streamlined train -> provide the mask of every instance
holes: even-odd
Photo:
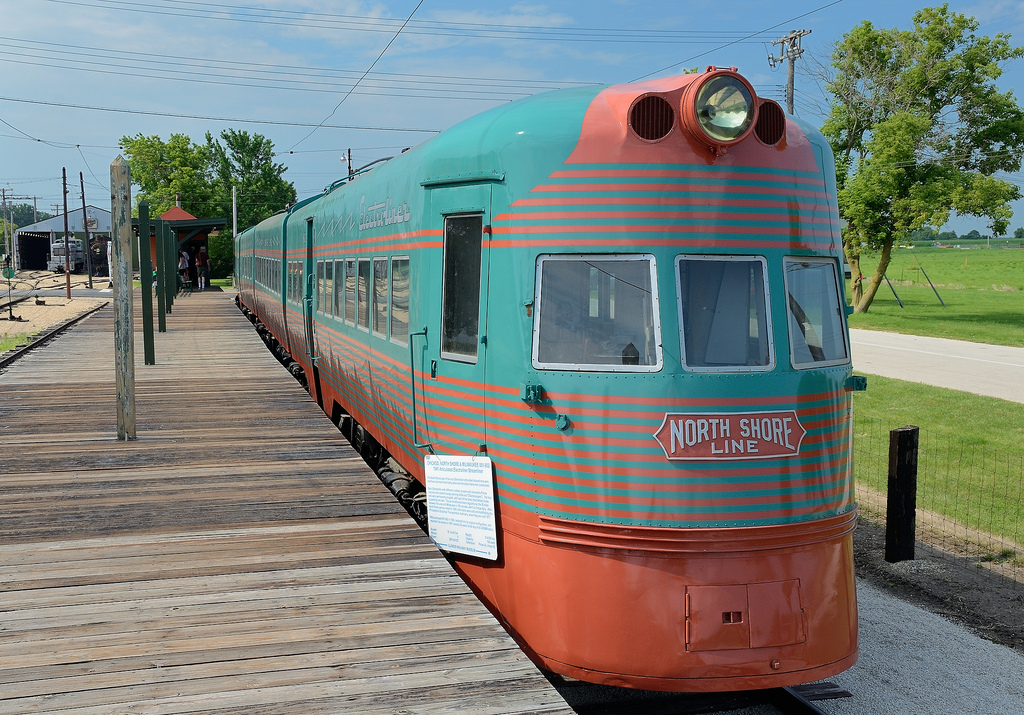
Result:
[[[676,691],[719,691],[787,686],[832,676],[854,664],[858,650],[852,538],[857,512],[852,483],[852,377],[833,155],[816,130],[763,97],[733,68],[708,68],[703,72],[630,84],[562,90],[534,96],[480,114],[362,174],[349,177],[236,236],[236,270],[240,306],[307,382],[312,396],[389,478],[426,511],[430,534],[474,591],[537,664],[559,674],[612,685]]]

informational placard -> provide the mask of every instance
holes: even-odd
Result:
[[[425,470],[430,538],[443,550],[494,560],[498,558],[492,463],[489,457],[477,456],[443,456],[427,455],[425,459]]]

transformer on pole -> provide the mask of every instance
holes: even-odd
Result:
[[[804,51],[801,47],[801,38],[811,33],[811,30],[792,30],[788,35],[772,42],[773,45],[781,45],[779,58],[769,54],[768,61],[773,70],[779,64],[788,60],[786,94],[786,101],[787,111],[790,115],[794,114],[794,92],[795,72],[794,65],[795,61]]]

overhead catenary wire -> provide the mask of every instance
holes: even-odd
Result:
[[[797,16],[778,23],[730,42],[715,47],[711,49],[641,76],[634,79],[632,81],[638,81],[661,73],[687,63],[711,53],[733,45],[745,40],[749,40],[759,35],[789,24],[803,18],[843,2],[845,0],[834,0],[831,2]]]
[[[370,72],[396,40],[411,19],[422,5],[425,0],[420,0],[413,9],[406,21],[395,33],[394,35],[374,61],[357,81],[341,99],[328,116],[315,127],[304,137],[290,147],[292,149],[301,144],[310,137],[328,121],[338,110],[341,106],[351,95],[359,84]]]
[[[301,127],[321,126],[325,128],[390,132],[423,133],[435,134],[441,131],[437,129],[421,128],[408,128],[356,125],[340,125],[330,124],[316,125],[306,122],[298,122],[252,119],[221,117],[159,111],[90,106],[66,102],[55,102],[8,97],[0,97],[0,102],[10,102],[96,111],[151,116],[246,124]],[[69,143],[68,147],[77,146]]]
[[[403,23],[400,19],[260,7],[165,0],[163,4],[169,9],[158,9],[158,2],[134,2],[130,0],[106,0],[102,2],[79,0],[47,0],[56,4],[139,13],[150,15],[193,18],[236,23],[243,23],[384,33],[392,33]],[[553,41],[607,42],[649,44],[653,42],[712,44],[730,38],[745,41],[758,35],[737,31],[641,29],[556,27],[495,22],[459,22],[424,20],[414,20],[406,30],[406,34],[466,37],[484,39],[501,39]]]

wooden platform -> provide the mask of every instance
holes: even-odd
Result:
[[[565,713],[573,712],[483,607],[299,385],[272,357],[226,293],[206,292],[179,299],[156,343],[157,366],[143,366],[141,334],[136,335],[138,440],[116,441],[111,308],[105,309],[0,374],[0,713],[374,713],[378,712]]]

